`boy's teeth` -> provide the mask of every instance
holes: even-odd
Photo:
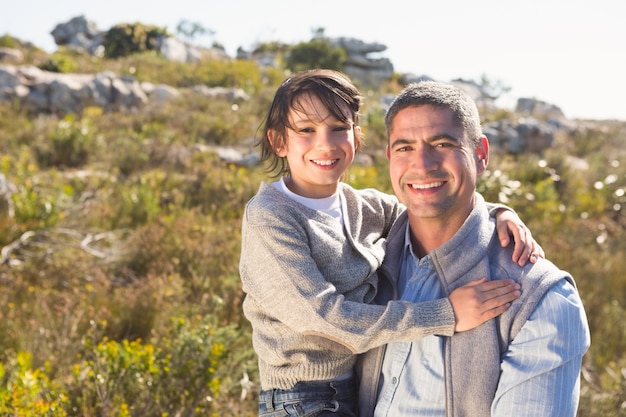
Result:
[[[318,160],[313,160],[313,162],[320,165],[324,165],[326,166],[334,164],[335,161],[333,160],[322,160],[324,161]]]

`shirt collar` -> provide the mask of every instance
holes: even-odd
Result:
[[[402,294],[410,277],[414,274],[418,267],[423,267],[431,265],[431,258],[429,254],[421,258],[415,255],[412,244],[410,227],[407,221],[405,231],[404,244],[403,246],[400,271],[398,282],[400,294]]]

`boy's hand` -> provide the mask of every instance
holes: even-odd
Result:
[[[450,294],[449,299],[454,311],[456,321],[455,330],[457,332],[469,330],[474,328],[506,311],[510,306],[511,302],[520,297],[521,293],[519,284],[510,279],[489,281],[485,278],[473,281],[455,290]]]
[[[515,212],[505,209],[499,209],[496,215],[496,228],[501,245],[506,248],[509,244],[512,236],[515,244],[512,260],[522,267],[529,261],[535,263],[539,257],[545,258],[545,253],[541,246],[536,242],[532,236],[530,229],[526,226]]]

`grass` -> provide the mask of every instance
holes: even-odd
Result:
[[[245,62],[205,62],[191,66],[166,62],[151,54],[102,61],[67,51],[54,58],[79,72],[113,71],[119,74],[132,72],[140,80],[174,85],[184,91],[181,101],[135,113],[107,113],[98,108],[87,108],[82,114],[62,116],[29,114],[16,103],[0,103],[0,171],[11,193],[0,196],[0,243],[3,261],[0,271],[0,414],[27,416],[98,415],[107,416],[196,415],[255,416],[258,374],[247,321],[242,317],[238,265],[241,215],[245,204],[267,176],[261,168],[244,168],[225,163],[207,149],[219,145],[248,148],[274,91],[284,74],[278,70],[265,71]],[[517,156],[492,154],[489,172],[481,178],[480,189],[488,200],[506,202],[518,211],[552,260],[575,276],[588,314],[593,344],[585,358],[579,416],[625,416],[626,328],[625,228],[626,224],[626,124],[589,122],[574,134],[560,136],[554,147],[542,153]],[[345,180],[357,187],[375,187],[391,193],[384,155],[384,130],[376,96],[398,90],[392,82],[368,96],[363,121],[373,165],[352,167]],[[201,98],[184,88],[197,84],[244,88],[252,99],[236,106],[226,100]],[[26,57],[34,64],[51,58],[30,50]],[[244,374],[251,379],[243,397]],[[585,161],[584,171],[571,161]],[[485,118],[508,117],[500,112]]]

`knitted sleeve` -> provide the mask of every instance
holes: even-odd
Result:
[[[454,314],[448,299],[418,304],[395,300],[383,306],[367,304],[355,297],[363,289],[357,285],[349,296],[341,290],[342,283],[357,279],[364,282],[363,287],[370,288],[375,283],[360,276],[364,272],[358,268],[366,258],[345,247],[337,248],[330,224],[315,218],[309,213],[299,214],[281,202],[265,201],[264,205],[248,205],[243,221],[240,271],[243,288],[249,298],[246,314],[253,326],[268,333],[265,337],[270,338],[290,337],[288,332],[320,338],[329,342],[329,349],[336,343],[338,348],[359,352],[393,341],[407,341],[433,334],[451,335],[454,327]],[[321,265],[332,265],[334,284],[320,272]]]

